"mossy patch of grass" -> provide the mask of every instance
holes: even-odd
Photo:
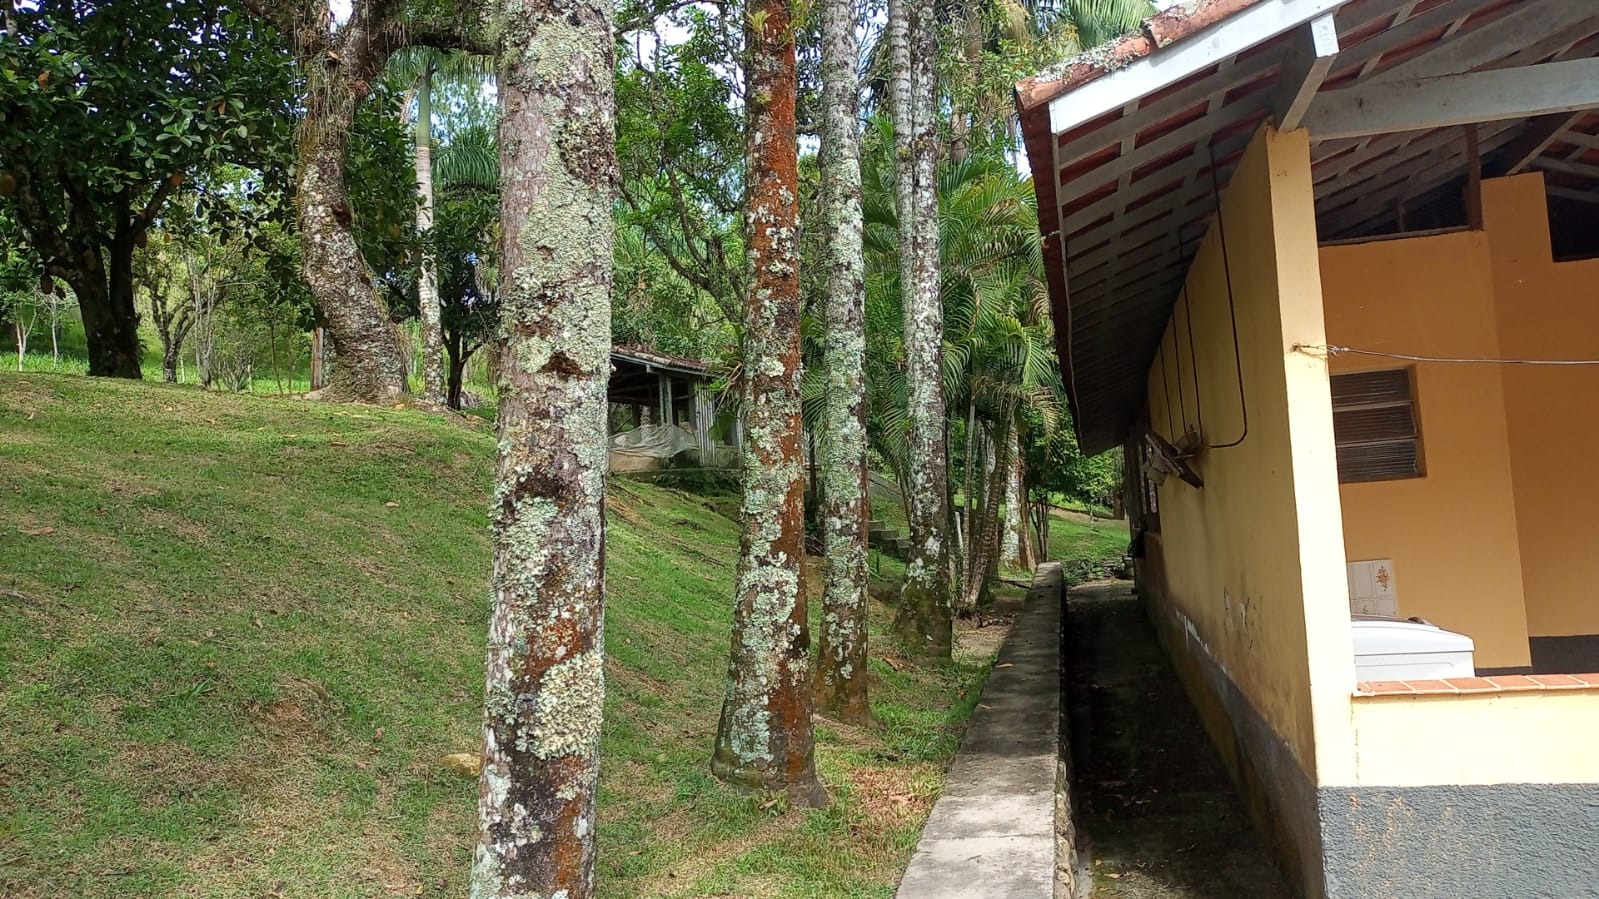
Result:
[[[494,459],[489,427],[409,410],[335,406],[53,374],[0,374],[0,894],[11,898],[463,896],[475,834],[476,782],[448,772],[440,757],[478,748],[489,565],[487,506]],[[835,804],[815,813],[717,784],[706,770],[725,678],[738,532],[725,498],[616,479],[609,497],[607,678],[599,868],[602,896],[888,896],[913,847],[993,656],[992,630],[961,624],[965,651],[951,667],[922,669],[895,654],[886,637],[893,610],[873,602],[875,728],[818,721],[818,766]],[[895,577],[898,564],[883,559],[879,575]]]

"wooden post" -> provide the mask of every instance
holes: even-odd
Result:
[[[1480,230],[1484,227],[1481,189],[1482,171],[1478,129],[1476,124],[1469,124],[1464,127],[1466,140],[1468,170],[1465,202],[1468,226],[1473,230]]]
[[[671,379],[669,375],[657,374],[659,398],[660,415],[661,423],[668,425],[676,425],[672,407],[673,400]]]
[[[695,434],[699,449],[701,467],[712,467],[714,462],[712,441],[710,432],[713,412],[713,407],[705,395],[703,387],[696,387],[694,394],[694,418]]]
[[[324,368],[324,332],[322,327],[318,324],[311,333],[310,389],[315,390],[322,389],[326,384]]]

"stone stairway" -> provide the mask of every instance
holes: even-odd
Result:
[[[868,545],[873,548],[902,560],[908,558],[910,547],[910,540],[908,536],[901,535],[898,530],[877,519],[871,519],[868,523]]]

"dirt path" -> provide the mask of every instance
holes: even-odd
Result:
[[[1128,583],[1074,587],[1070,596],[1067,657],[1071,667],[1068,703],[1083,830],[1091,843],[1096,897],[1127,899],[1286,899],[1290,895],[1259,837],[1249,825],[1231,784]]]

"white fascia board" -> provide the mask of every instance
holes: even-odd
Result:
[[[1122,68],[1099,77],[1050,101],[1049,110],[1052,133],[1057,135],[1153,93],[1180,80],[1345,5],[1350,0],[1264,0],[1194,34],[1189,35]]]

